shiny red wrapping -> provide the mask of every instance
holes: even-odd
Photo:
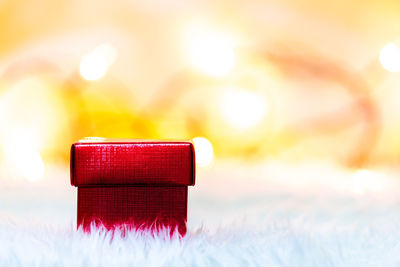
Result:
[[[194,185],[195,177],[194,149],[191,142],[133,141],[114,142],[83,142],[73,144],[71,150],[71,184],[78,187],[78,199],[77,218],[78,226],[88,230],[91,223],[101,224],[110,229],[122,225],[129,228],[152,229],[157,229],[161,227],[167,227],[172,230],[177,229],[182,236],[186,231],[187,209],[187,185]]]

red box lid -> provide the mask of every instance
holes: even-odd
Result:
[[[73,144],[71,148],[71,184],[78,187],[85,186],[130,185],[139,184],[191,185],[195,184],[195,157],[193,144],[189,141],[162,141],[120,140],[103,139],[102,141],[82,141]]]

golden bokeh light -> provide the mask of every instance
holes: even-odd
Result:
[[[114,61],[116,57],[116,48],[109,44],[102,44],[89,53],[81,59],[80,68],[80,73],[83,78],[87,80],[92,81],[97,80],[103,77],[107,72],[109,68]]]
[[[400,72],[400,50],[398,46],[396,44],[392,43],[388,43],[381,49],[379,58],[381,64],[384,69],[390,72]]]
[[[387,26],[375,22],[384,22],[387,15],[382,9],[379,14],[373,5],[366,5],[356,23],[350,22],[343,12],[333,12],[334,17],[328,16],[312,4],[309,9],[280,3],[221,3],[217,5],[181,3],[168,10],[156,6],[145,11],[141,5],[113,4],[112,11],[108,5],[86,5],[84,9],[70,6],[68,17],[56,8],[51,12],[59,21],[55,24],[29,1],[17,2],[9,6],[8,16],[2,16],[5,32],[10,28],[22,35],[8,35],[2,45],[0,92],[0,143],[7,142],[6,134],[10,129],[21,127],[36,138],[39,146],[27,154],[38,153],[50,170],[50,164],[68,164],[70,144],[85,136],[100,136],[115,138],[172,139],[203,136],[212,141],[214,162],[226,159],[261,160],[266,158],[306,160],[321,154],[332,160],[357,168],[364,165],[397,162],[400,157],[399,125],[400,113],[397,101],[399,76],[391,72],[400,72],[400,45],[397,34],[388,28],[397,17],[387,18]],[[26,26],[24,10],[33,10],[36,15],[28,20],[38,24]],[[267,10],[274,16],[264,16]]]
[[[203,137],[196,137],[192,139],[194,144],[195,149],[195,153],[196,163],[198,166],[203,167],[209,166],[213,162],[214,154],[213,147],[210,141],[207,139]]]
[[[268,105],[265,97],[261,94],[254,92],[242,89],[227,89],[222,93],[220,106],[220,110],[223,117],[229,124],[236,128],[241,130],[245,130],[253,127],[259,123],[265,116],[268,110]]]
[[[236,62],[236,58],[234,48],[235,43],[233,38],[226,33],[215,30],[209,29],[199,24],[191,24],[186,30],[185,34],[186,44],[186,48],[188,56],[192,64],[201,71],[210,76],[220,77],[228,74],[234,67]]]

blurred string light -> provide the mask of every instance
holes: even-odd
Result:
[[[226,121],[236,128],[245,130],[255,126],[263,119],[267,112],[268,108],[267,102],[265,97],[261,94],[241,89],[227,89],[222,93],[220,106],[220,110],[223,117]]]
[[[196,163],[198,166],[203,167],[209,166],[212,162],[214,157],[213,147],[210,141],[207,139],[203,137],[196,137],[192,139],[194,144],[195,149],[195,153]]]
[[[197,68],[208,75],[218,77],[226,75],[235,67],[236,58],[234,48],[234,39],[226,33],[210,29],[200,24],[193,23],[188,26],[185,33],[186,50],[191,63]]]
[[[109,44],[102,44],[89,53],[81,59],[80,68],[80,73],[83,78],[87,80],[92,81],[97,80],[103,77],[106,73],[115,60],[116,56],[116,48]]]
[[[396,44],[392,43],[388,43],[381,49],[379,58],[381,64],[383,68],[390,72],[400,72],[400,50],[398,46]]]

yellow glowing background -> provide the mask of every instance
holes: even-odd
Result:
[[[121,138],[172,139],[194,139],[199,168],[208,168],[220,160],[249,164],[273,160],[293,163],[303,161],[331,162],[356,170],[355,180],[361,178],[374,184],[374,176],[366,170],[372,166],[398,166],[400,157],[400,17],[400,4],[396,1],[238,1],[61,1],[0,1],[0,167],[8,175],[35,181],[42,178],[48,166],[68,166],[70,144],[77,140],[89,136]]]

